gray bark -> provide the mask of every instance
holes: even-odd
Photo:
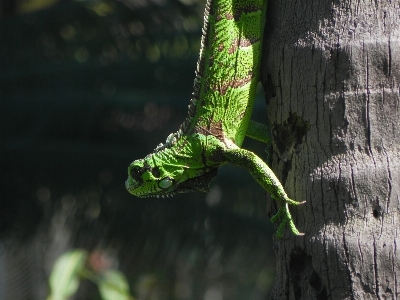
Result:
[[[274,151],[272,167],[282,181],[289,196],[296,200],[307,200],[306,205],[290,208],[300,231],[305,232],[305,237],[290,236],[287,230],[285,241],[274,240],[277,259],[277,273],[272,299],[400,299],[399,225],[400,213],[400,125],[399,121],[400,53],[400,1],[318,1],[304,0],[300,1],[270,1],[268,8],[262,79],[269,104],[269,116],[274,138]],[[277,210],[273,204],[268,207],[271,215]]]

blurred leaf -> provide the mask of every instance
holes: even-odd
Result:
[[[133,299],[129,292],[129,288],[128,283],[125,277],[121,272],[113,270],[108,270],[102,274],[102,278],[98,284],[100,293],[103,300],[128,300]]]
[[[57,0],[28,0],[26,1],[18,1],[18,11],[21,13],[29,13],[38,10],[43,9],[49,6],[56,4],[59,1]]]
[[[55,263],[51,274],[49,279],[49,283],[51,291],[51,293],[48,300],[62,300],[67,299],[71,296],[77,291],[79,284],[79,274],[82,270],[84,268],[87,256],[87,252],[83,250],[74,250],[66,253],[59,257]]]

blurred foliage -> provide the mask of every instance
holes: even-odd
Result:
[[[55,263],[51,274],[49,280],[49,284],[51,293],[48,300],[60,300],[67,299],[74,295],[78,289],[79,283],[79,275],[83,272],[87,255],[86,251],[79,250],[75,250],[66,253],[61,256]]]
[[[16,1],[17,14],[18,13],[29,13],[33,12],[37,10],[43,9],[49,6],[56,4],[59,0],[18,0],[20,1]]]
[[[48,280],[56,260],[71,249],[82,249],[91,254],[101,249],[107,253],[113,268],[125,274],[130,289],[137,299],[266,299],[273,278],[274,260],[271,242],[273,230],[266,214],[264,192],[249,174],[231,166],[222,167],[208,194],[185,194],[169,199],[140,199],[132,197],[124,188],[127,167],[132,160],[144,156],[178,127],[185,117],[191,92],[198,53],[204,3],[188,0],[130,0],[52,1],[42,1],[46,6],[39,10],[39,0],[0,1],[0,177],[0,273],[0,299],[45,299],[48,294]],[[102,299],[97,285],[85,280],[80,283],[73,299]],[[244,147],[262,154],[266,146],[247,140]],[[264,104],[261,100],[255,110],[255,117],[265,120]]]
[[[47,300],[67,300],[77,292],[80,281],[84,279],[89,280],[98,286],[101,300],[134,300],[129,291],[129,285],[124,275],[120,272],[109,267],[111,264],[106,254],[100,251],[95,251],[89,255],[85,250],[76,249],[65,253],[57,259],[53,267],[49,280],[50,294]]]

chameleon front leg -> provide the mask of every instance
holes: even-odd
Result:
[[[270,144],[271,140],[271,131],[269,126],[261,123],[250,120],[247,130],[246,135],[247,136],[253,139],[263,142],[267,144]]]
[[[298,202],[290,199],[285,192],[283,187],[278,179],[273,172],[264,161],[260,159],[257,155],[252,152],[245,149],[237,148],[231,149],[223,150],[223,156],[227,162],[231,163],[244,168],[248,170],[258,183],[271,194],[271,197],[277,201],[279,206],[279,211],[270,219],[274,224],[280,220],[276,235],[278,239],[282,238],[284,229],[288,223],[291,231],[294,235],[305,235],[298,231],[293,221],[291,214],[290,214],[288,205],[299,205],[305,202]]]
[[[246,133],[246,136],[258,141],[264,142],[267,146],[268,147],[264,150],[267,154],[267,156],[266,160],[268,164],[271,162],[272,149],[271,138],[271,130],[269,124],[268,125],[250,120]]]

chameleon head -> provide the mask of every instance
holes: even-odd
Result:
[[[178,193],[182,193],[194,191],[200,191],[207,192],[210,183],[213,177],[217,176],[217,168],[208,169],[193,169],[184,165],[174,164],[168,164],[168,162],[155,160],[152,153],[143,159],[135,160],[128,168],[128,178],[125,183],[126,189],[132,194],[139,197],[149,197],[153,196],[158,197],[171,196]]]

